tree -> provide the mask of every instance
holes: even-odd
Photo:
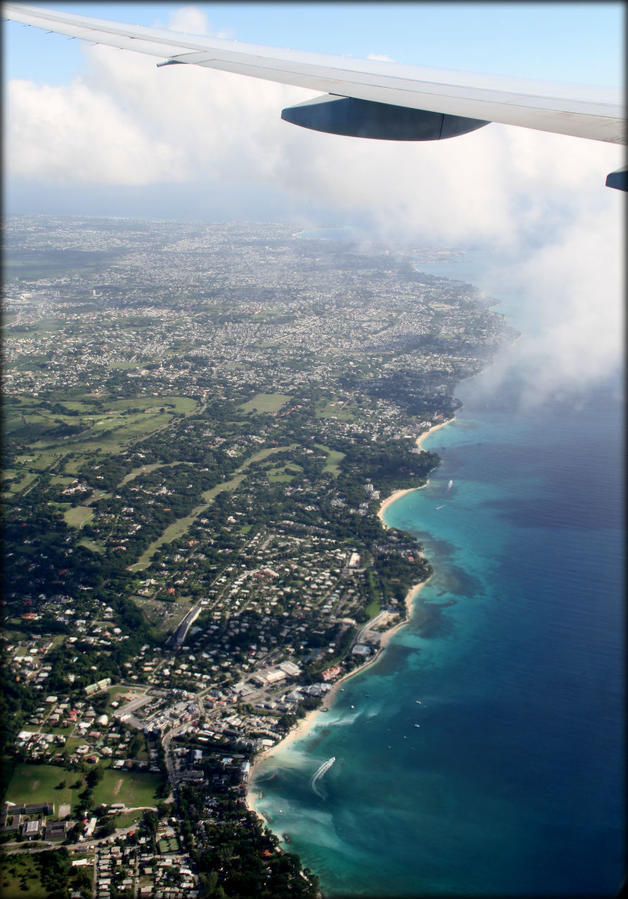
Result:
[[[102,780],[103,776],[103,772],[100,767],[96,766],[89,771],[86,777],[86,781],[89,788],[92,789]]]
[[[112,835],[116,831],[116,827],[115,822],[113,816],[108,816],[106,820],[103,823],[98,829],[97,835],[101,837]]]

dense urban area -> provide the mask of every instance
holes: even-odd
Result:
[[[280,742],[299,717],[319,705],[336,680],[378,655],[382,633],[405,618],[405,595],[431,571],[414,538],[383,526],[377,514],[382,501],[396,489],[421,486],[439,458],[416,447],[417,436],[454,415],[454,385],[481,369],[510,335],[501,318],[469,285],[421,274],[415,261],[429,250],[398,251],[293,233],[285,224],[218,224],[21,216],[4,222],[3,393],[3,804],[0,817],[0,892],[3,896],[96,897],[314,897],[321,894],[317,879],[244,802],[255,753]]]

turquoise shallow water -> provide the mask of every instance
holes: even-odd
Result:
[[[426,489],[407,494],[387,509],[386,523],[417,534],[436,571],[416,601],[429,615],[421,627],[416,617],[394,637],[380,662],[345,683],[332,707],[303,738],[274,755],[254,785],[265,794],[255,806],[271,817],[274,831],[290,834],[291,846],[320,877],[326,895],[402,896],[439,895],[613,895],[624,875],[623,683],[623,420],[619,380],[522,411],[518,403],[520,381],[516,371],[495,390],[486,390],[486,375],[463,384],[458,392],[464,404],[454,423],[434,433],[423,445],[440,453],[442,461]],[[314,773],[332,757],[336,761],[312,784]]]

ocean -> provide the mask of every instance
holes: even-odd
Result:
[[[438,452],[442,461],[426,488],[406,494],[386,509],[386,523],[417,535],[435,572],[420,592],[411,621],[394,636],[379,662],[345,682],[328,713],[319,715],[305,736],[280,749],[260,768],[252,789],[263,793],[254,806],[271,818],[272,827],[319,877],[326,896],[602,896],[617,893],[624,875],[624,572],[623,385],[620,376],[578,392],[564,389],[533,405],[520,404],[523,379],[516,367],[494,385],[490,370],[460,385],[457,393],[463,404],[452,423],[428,436],[422,447]]]

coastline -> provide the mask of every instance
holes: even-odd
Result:
[[[419,450],[422,450],[422,444],[426,438],[436,431],[444,427],[449,424],[455,420],[455,416],[451,416],[453,417],[447,419],[432,426],[427,430],[421,434],[419,436],[416,440],[416,445]]]
[[[417,489],[423,489],[419,487],[417,488],[409,488],[396,490],[387,498],[381,504],[377,514],[384,528],[389,528],[389,527],[384,520],[384,514],[387,508],[403,496]]]
[[[316,719],[330,707],[342,684],[347,680],[362,672],[379,661],[394,634],[408,623],[412,615],[415,601],[421,589],[430,581],[431,576],[412,586],[408,591],[404,599],[406,613],[404,618],[381,634],[379,647],[372,657],[337,680],[325,695],[320,706],[310,711],[294,725],[288,733],[274,745],[256,754],[252,762],[248,778],[245,800],[246,807],[256,815],[264,825],[268,825],[268,821],[255,807],[255,793],[260,791],[254,789],[253,784],[260,767],[276,753],[302,737],[312,728]],[[388,528],[383,516],[387,508],[404,495],[427,486],[427,482],[420,487],[401,489],[395,491],[381,503],[377,514],[384,528]],[[417,437],[416,444],[420,452],[423,441],[431,434],[453,421],[453,417],[434,425]]]
[[[261,766],[276,753],[302,737],[312,728],[317,717],[330,707],[341,686],[344,682],[362,672],[379,661],[394,634],[408,623],[412,614],[414,603],[421,590],[431,580],[431,574],[428,578],[412,586],[408,591],[404,600],[406,612],[406,616],[401,620],[381,634],[380,645],[374,656],[363,663],[337,680],[326,694],[320,706],[315,709],[308,711],[304,717],[298,720],[288,733],[274,745],[257,754],[253,759],[249,773],[245,798],[246,807],[256,815],[264,825],[268,825],[268,821],[255,807],[255,793],[259,791],[253,788],[253,784],[256,774]],[[399,491],[403,493],[410,491]]]
[[[417,487],[401,489],[395,491],[381,503],[380,507],[377,514],[384,528],[388,529],[389,525],[384,521],[384,514],[387,508],[403,496],[416,490],[424,489],[429,482],[429,478],[424,485]],[[417,437],[415,442],[418,450],[422,452],[422,444],[424,440],[434,432],[444,427],[455,419],[453,417],[432,426]]]

